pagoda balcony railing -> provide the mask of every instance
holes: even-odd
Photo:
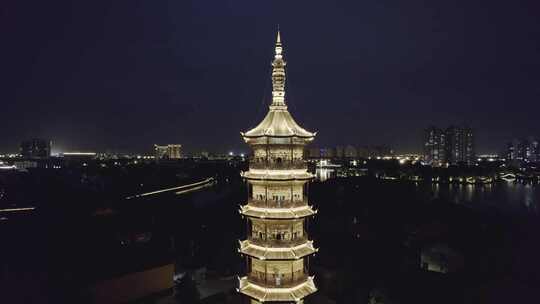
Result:
[[[272,273],[267,273],[256,271],[252,271],[247,275],[248,281],[249,281],[260,286],[271,288],[283,288],[292,287],[304,282],[308,279],[308,275],[302,270],[291,273],[283,274],[282,273],[279,277]]]
[[[302,160],[296,160],[270,161],[265,160],[261,161],[251,160],[249,163],[249,167],[253,169],[259,169],[280,170],[303,169],[307,169],[307,163]]]
[[[260,246],[264,247],[277,248],[284,248],[297,246],[305,243],[309,241],[307,237],[298,237],[292,240],[283,240],[271,239],[269,238],[265,239],[263,234],[262,238],[258,238],[254,237],[249,238],[250,243]],[[305,233],[304,231],[304,235],[306,235]]]
[[[255,207],[268,208],[291,208],[304,206],[308,204],[308,201],[307,196],[306,198],[300,199],[285,200],[263,199],[250,199],[248,200],[248,204]]]

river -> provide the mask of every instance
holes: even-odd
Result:
[[[488,209],[494,208],[505,213],[520,215],[531,214],[539,215],[540,211],[540,185],[527,183],[499,181],[492,184],[481,185],[465,184],[414,183],[418,190],[430,195],[434,199],[438,199],[475,208]],[[317,180],[324,181],[337,177],[335,169],[322,168],[317,168],[316,173]],[[395,182],[410,182],[396,180]]]

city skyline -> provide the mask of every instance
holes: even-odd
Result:
[[[359,4],[310,4],[309,13],[303,13],[304,3],[220,4],[206,2],[121,5],[112,3],[76,4],[61,1],[51,5],[37,3],[31,12],[22,4],[12,3],[3,28],[6,47],[0,51],[5,60],[2,80],[7,89],[2,92],[3,123],[0,133],[0,152],[16,152],[21,141],[30,138],[51,138],[55,146],[67,150],[150,151],[155,142],[181,142],[187,150],[244,151],[236,130],[246,127],[241,117],[253,117],[252,126],[263,117],[271,98],[268,63],[272,36],[280,22],[284,41],[289,41],[286,55],[294,64],[288,66],[288,100],[291,112],[311,130],[316,126],[319,136],[314,145],[322,147],[347,144],[389,145],[401,152],[420,152],[422,130],[429,125],[469,124],[475,130],[478,153],[499,152],[505,143],[515,138],[540,135],[536,121],[540,59],[536,55],[540,43],[533,38],[539,29],[531,12],[538,9],[532,0],[521,7],[495,4],[486,12],[481,5],[462,1],[461,5],[433,3],[431,8],[413,0],[399,7],[368,2]],[[305,22],[296,22],[301,13]]]

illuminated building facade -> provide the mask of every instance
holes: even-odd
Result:
[[[473,165],[476,159],[475,155],[474,144],[474,135],[472,129],[468,127],[450,126],[446,131],[446,138],[447,142],[446,145],[447,149],[446,152],[447,162],[451,164],[457,164],[461,163],[469,165]]]
[[[526,162],[540,162],[540,144],[539,140],[533,137],[516,140],[507,144],[505,155],[506,159],[511,161]]]
[[[441,166],[462,164],[473,165],[476,159],[475,155],[474,134],[472,129],[468,127],[451,126],[445,130],[435,127],[430,127],[424,131],[424,163],[434,166]]]
[[[446,136],[444,131],[436,127],[430,127],[425,130],[424,141],[424,159],[425,163],[434,166],[441,166],[447,161],[446,154]]]
[[[307,193],[308,182],[314,177],[307,170],[307,166],[304,160],[304,147],[313,140],[316,134],[305,130],[298,125],[289,112],[285,100],[285,62],[282,55],[283,50],[278,31],[274,60],[272,64],[272,102],[264,119],[254,128],[241,134],[244,140],[254,150],[248,171],[242,173],[248,185],[248,199],[246,204],[241,207],[240,212],[247,222],[247,238],[240,242],[239,251],[246,260],[246,275],[240,278],[238,291],[249,297],[251,304],[260,303],[304,303],[304,298],[317,290],[312,277],[309,273],[309,257],[317,252],[307,233],[307,220],[317,212],[308,204]]]
[[[165,159],[180,159],[182,156],[181,149],[181,145],[179,144],[169,144],[167,145],[154,145],[154,152],[155,158],[156,160]]]

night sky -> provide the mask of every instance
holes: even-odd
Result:
[[[14,152],[23,138],[44,137],[53,139],[57,150],[78,150],[132,152],[150,152],[154,143],[182,143],[189,152],[204,149],[212,151],[247,150],[238,133],[253,127],[264,116],[271,96],[270,71],[276,27],[280,24],[287,63],[287,103],[296,120],[308,130],[319,131],[315,146],[389,144],[399,152],[420,151],[422,129],[431,124],[442,126],[467,122],[476,130],[478,152],[498,152],[509,139],[531,135],[540,136],[540,1],[416,1],[346,1],[338,4],[333,1],[57,1],[9,1],[3,1],[0,13],[0,102],[0,152]]]

